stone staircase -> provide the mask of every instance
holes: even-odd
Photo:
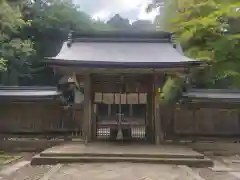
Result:
[[[126,146],[119,146],[113,145],[112,147],[108,145],[93,145],[87,146],[78,144],[70,144],[52,148],[44,151],[37,155],[32,158],[31,165],[49,165],[61,163],[111,163],[122,162],[139,163],[164,164],[185,165],[193,167],[209,167],[213,165],[212,160],[207,158],[203,155],[185,147],[171,146],[157,147],[159,146],[136,146],[132,145]]]

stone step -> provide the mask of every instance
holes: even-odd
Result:
[[[60,163],[66,164],[71,163],[109,163],[124,162],[139,163],[160,164],[165,164],[184,165],[194,167],[211,167],[214,165],[213,164],[212,160],[206,158],[202,159],[192,158],[153,158],[133,157],[106,157],[86,156],[80,156],[76,157],[68,156],[57,156],[53,157],[36,155],[32,159],[31,164],[34,165],[52,165]]]
[[[168,153],[156,154],[150,154],[144,153],[146,154],[138,153],[117,153],[100,153],[102,152],[96,153],[75,153],[66,153],[60,152],[62,153],[52,152],[43,152],[39,154],[41,155],[39,156],[44,157],[83,157],[119,157],[123,157],[142,158],[189,158],[204,159],[204,155],[200,154],[172,154]]]

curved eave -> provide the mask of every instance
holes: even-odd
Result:
[[[20,97],[22,96],[15,97],[8,96],[4,97],[0,97],[0,101],[1,103],[14,102],[24,102],[22,103],[26,102],[24,103],[33,102],[44,102],[59,101],[60,103],[59,96],[56,96],[52,97],[54,96],[49,97],[51,96],[39,97]]]
[[[93,68],[154,68],[174,68],[183,67],[181,68],[188,67],[199,66],[204,63],[201,61],[196,61],[178,62],[127,62],[123,62],[95,61],[84,60],[80,61],[76,60],[66,60],[62,59],[46,58],[45,61],[46,64],[50,66],[57,66],[72,67]]]
[[[238,90],[234,90],[216,89],[191,89],[187,92],[182,94],[182,99],[187,101],[190,102],[205,102],[210,103],[208,102],[217,103],[240,103],[240,91]]]
[[[56,87],[32,87],[26,86],[20,87],[16,86],[0,86],[0,102],[34,102],[53,101],[58,100],[62,93],[59,91],[58,91]]]

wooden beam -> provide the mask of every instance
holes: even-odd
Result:
[[[146,133],[148,141],[153,142],[154,142],[155,131],[154,124],[154,120],[153,115],[154,117],[153,110],[153,94],[154,96],[153,89],[153,77],[150,77],[149,80],[149,89],[152,91],[148,91],[147,96],[147,125]]]
[[[94,73],[97,74],[136,74],[149,74],[167,72],[183,72],[187,69],[183,67],[175,68],[162,68],[158,69],[148,68],[87,68],[73,67],[55,66],[51,66],[56,69],[56,71],[60,74],[66,74],[70,73],[75,72],[78,74]]]
[[[85,74],[84,83],[84,117],[83,130],[84,140],[85,144],[92,140],[92,120],[93,108],[92,104],[91,81],[91,74]]]
[[[162,133],[163,133],[162,131],[161,124],[160,120],[161,121],[159,114],[159,102],[160,94],[158,89],[160,84],[160,79],[158,75],[156,74],[154,74],[154,107],[153,105],[154,109],[154,119],[155,135],[155,144],[158,145],[162,142],[163,138]]]

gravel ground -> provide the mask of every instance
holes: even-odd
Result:
[[[38,180],[46,173],[50,170],[51,166],[32,166],[29,164],[19,169],[11,174],[4,177],[0,180]]]
[[[83,164],[80,163],[76,164],[70,164],[50,166],[31,166],[29,163],[30,155],[26,155],[22,160],[12,164],[5,168],[6,170],[0,172],[0,179],[3,180],[240,180],[240,165],[231,163],[234,158],[228,158],[222,157],[223,161],[218,160],[214,159],[215,164],[214,168],[191,168],[184,166],[169,165],[151,164],[118,163],[105,163]],[[11,171],[15,165],[23,163],[22,167],[19,166],[19,168],[12,172]]]
[[[100,164],[71,164],[67,165],[47,166],[33,166],[27,165],[8,176],[1,179],[2,180],[66,180],[240,180],[227,172],[215,172],[212,170],[207,168],[199,169],[193,169],[189,168],[192,173],[181,167],[172,165],[142,164],[121,163],[111,164],[102,163]]]
[[[240,179],[232,175],[228,172],[216,172],[210,169],[206,169],[208,168],[204,169],[198,169],[199,175],[205,180],[238,180]]]
[[[52,176],[49,180],[107,180],[166,180],[196,180],[190,176],[187,172],[176,166],[165,165],[147,164],[149,165],[143,164],[121,163],[117,163],[115,164],[78,164],[66,165],[59,169],[59,171]]]

